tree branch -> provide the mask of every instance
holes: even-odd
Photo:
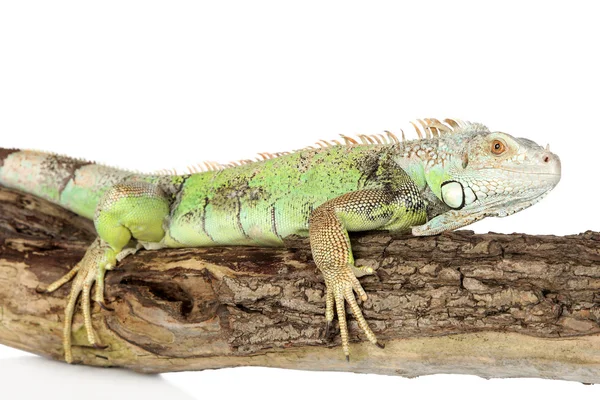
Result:
[[[308,240],[291,237],[287,249],[235,247],[142,251],[125,259],[116,270],[107,273],[106,293],[114,312],[93,308],[94,324],[107,350],[87,348],[81,314],[74,320],[74,359],[90,365],[127,367],[144,373],[255,365],[300,369],[349,371],[414,376],[436,373],[463,373],[489,377],[539,377],[600,383],[600,250],[600,233],[590,232],[566,237],[492,234],[476,235],[466,230],[429,238],[393,237],[386,233],[371,233],[352,236],[356,264],[373,266],[378,273],[360,279],[370,298],[361,305],[366,319],[386,348],[380,349],[365,341],[354,320],[350,316],[351,363],[345,362],[336,332],[324,338],[324,284],[310,257]],[[61,340],[63,315],[69,285],[51,294],[36,293],[36,287],[44,287],[67,272],[79,260],[94,236],[92,223],[38,198],[0,187],[0,343],[56,359],[63,359]]]

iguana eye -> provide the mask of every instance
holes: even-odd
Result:
[[[491,150],[493,154],[498,155],[499,155],[505,152],[506,151],[506,147],[504,143],[502,141],[498,140],[494,140],[492,143],[492,147]]]

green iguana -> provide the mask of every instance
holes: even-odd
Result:
[[[408,231],[415,235],[433,235],[458,228],[490,216],[504,217],[534,205],[560,181],[561,167],[558,156],[530,141],[499,132],[490,132],[484,125],[453,120],[424,119],[412,124],[420,139],[408,141],[399,140],[392,134],[360,135],[355,139],[342,135],[342,141],[319,141],[316,146],[285,153],[262,153],[259,160],[244,160],[226,165],[205,163],[203,168],[184,175],[140,174],[44,152],[0,149],[0,184],[39,196],[94,221],[98,237],[90,246],[82,260],[66,275],[48,287],[45,292],[52,292],[75,277],[65,311],[63,344],[66,362],[72,362],[70,327],[80,293],[87,337],[92,346],[101,347],[91,322],[90,300],[92,285],[97,285],[92,299],[105,308],[103,275],[125,256],[142,247],[149,249],[230,245],[282,246],[287,235],[309,236],[314,260],[326,283],[326,328],[338,316],[343,351],[349,361],[349,345],[345,306],[346,302],[368,340],[382,347],[363,316],[354,293],[363,300],[368,297],[356,277],[375,272],[370,268],[355,265],[347,232],[373,230]]]

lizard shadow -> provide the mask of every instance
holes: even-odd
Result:
[[[94,368],[78,365],[68,365],[64,363],[39,357],[26,355],[17,357],[2,359],[0,363],[0,371],[2,391],[7,398],[59,398],[63,400],[86,398],[86,400],[99,399],[122,399],[143,398],[147,400],[157,399],[190,400],[194,398],[172,384],[159,375],[145,375],[122,369]]]

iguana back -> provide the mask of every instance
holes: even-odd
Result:
[[[283,245],[283,238],[292,234],[307,235],[309,218],[313,210],[326,201],[347,193],[368,188],[372,189],[390,187],[392,178],[389,164],[398,149],[382,144],[348,146],[329,146],[303,150],[259,161],[214,170],[182,175],[163,175],[141,174],[50,153],[25,150],[0,150],[0,184],[30,193],[58,204],[91,220],[104,193],[116,184],[127,182],[147,182],[158,185],[170,198],[169,231],[165,242],[170,247],[187,247],[225,245]],[[396,170],[396,176],[403,173]]]

